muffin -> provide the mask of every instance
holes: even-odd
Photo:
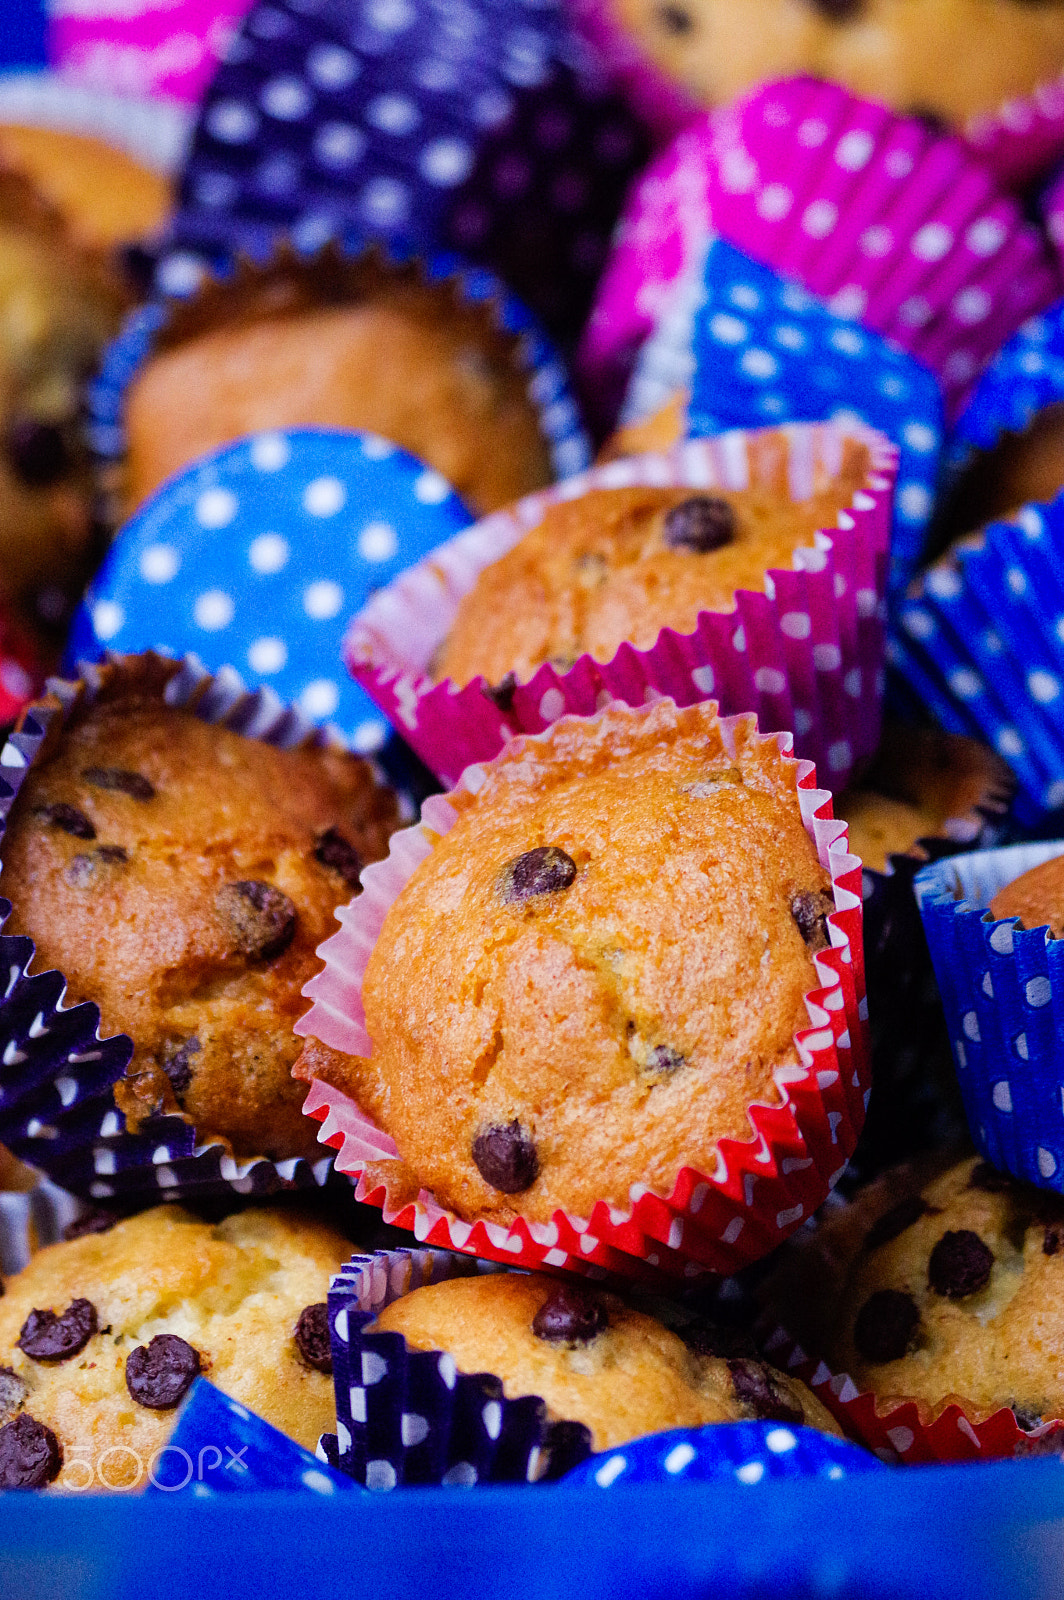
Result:
[[[603,662],[611,659],[623,642],[649,649],[665,625],[684,635],[693,632],[701,612],[733,610],[737,589],[766,590],[768,569],[792,566],[795,549],[813,547],[816,531],[832,525],[866,478],[870,463],[867,447],[855,438],[845,438],[840,469],[832,478],[824,473],[811,496],[793,501],[788,491],[786,441],[781,433],[750,435],[751,487],[702,493],[647,484],[591,490],[577,498],[557,500],[523,540],[481,572],[472,590],[463,597],[450,632],[433,664],[436,678],[465,684],[479,674],[496,684],[512,673],[523,682],[545,661],[565,670],[584,652]]]
[[[548,1221],[558,1207],[586,1217],[597,1200],[626,1206],[633,1184],[667,1194],[681,1169],[714,1170],[719,1139],[751,1140],[750,1104],[782,1104],[775,1075],[800,1066],[794,1033],[809,1023],[805,996],[820,985],[814,956],[830,944],[831,883],[803,823],[794,766],[744,718],[728,727],[728,745],[712,702],[683,709],[664,699],[643,710],[612,704],[594,718],[561,720],[535,739],[517,741],[447,802],[457,815],[391,903],[365,971],[361,997],[372,1054],[362,1057],[312,1042],[297,1072],[322,1078],[347,1094],[393,1138],[414,1194],[425,1188],[460,1217]]]
[[[1025,429],[1018,432],[1004,431],[995,445],[974,455],[949,493],[936,520],[935,550],[940,550],[947,544],[996,520],[1013,520],[1025,505],[1051,502],[1064,487],[1064,400],[1040,408]]]
[[[461,1373],[489,1372],[501,1379],[506,1396],[539,1395],[546,1403],[549,1417],[584,1424],[590,1431],[593,1450],[605,1450],[640,1436],[669,1429],[756,1418],[840,1433],[829,1413],[805,1385],[758,1360],[730,1335],[701,1322],[689,1322],[676,1331],[604,1290],[540,1275],[495,1274],[481,1277],[458,1277],[417,1288],[383,1309],[370,1329],[399,1332],[413,1349],[447,1351]]]
[[[0,160],[26,173],[43,196],[63,215],[75,236],[90,246],[106,249],[150,235],[160,228],[170,207],[170,186],[166,179],[102,140],[53,128],[4,123],[0,125]]]
[[[28,934],[35,942],[34,970],[58,969],[67,981],[66,1005],[89,998],[100,1007],[102,1036],[123,1033],[134,1039],[134,1053],[114,1098],[132,1132],[166,1112],[182,1111],[198,1131],[226,1138],[236,1154],[286,1158],[314,1151],[313,1130],[300,1113],[304,1092],[289,1076],[299,1047],[291,1028],[304,1008],[300,989],[315,969],[314,948],[335,928],[334,909],[357,893],[360,865],[382,857],[399,816],[394,792],[378,786],[366,761],[312,741],[287,750],[204,720],[190,708],[167,704],[168,687],[181,665],[150,656],[117,658],[100,672],[98,693],[84,693],[66,721],[53,716],[47,738],[13,805],[3,841],[2,892],[14,905],[4,932]]]
[[[188,302],[174,304],[148,358],[131,382],[124,404],[127,448],[122,495],[126,515],[186,463],[245,434],[278,427],[317,426],[366,430],[382,435],[439,471],[476,512],[491,510],[552,480],[550,454],[522,362],[522,338],[498,326],[490,303],[466,299],[456,279],[429,282],[415,265],[393,266],[375,253],[350,260],[331,247],[310,263],[284,253],[264,269],[244,268],[233,280],[208,285]]]
[[[1057,856],[1028,870],[1004,886],[991,899],[989,909],[993,920],[1016,917],[1024,929],[1047,928],[1051,939],[1056,940],[1064,937],[1064,856]]]
[[[341,1234],[299,1210],[249,1209],[214,1225],[169,1205],[119,1222],[112,1229],[46,1247],[6,1287],[0,1311],[0,1487],[123,1489],[144,1486],[174,1425],[177,1408],[199,1372],[310,1450],[335,1415],[325,1304],[328,1281],[349,1247]]]

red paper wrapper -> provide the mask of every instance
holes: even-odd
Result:
[[[683,1166],[667,1196],[633,1184],[627,1208],[598,1201],[586,1219],[559,1209],[547,1225],[518,1217],[510,1224],[460,1220],[423,1189],[414,1201],[381,1175],[381,1165],[399,1158],[393,1141],[344,1093],[317,1080],[297,1062],[296,1075],[311,1078],[303,1111],[324,1121],[319,1139],[337,1149],[336,1168],[354,1180],[358,1200],[381,1206],[386,1222],[411,1230],[418,1241],[527,1267],[590,1273],[597,1269],[629,1277],[693,1276],[708,1271],[728,1274],[768,1253],[818,1207],[840,1176],[862,1126],[870,1079],[862,943],[861,863],[848,853],[846,824],[833,819],[831,795],[817,787],[814,767],[798,763],[797,790],[805,826],[833,883],[836,909],[830,916],[833,946],[815,957],[821,986],[805,997],[811,1025],[794,1036],[801,1066],[778,1069],[774,1076],[782,1104],[749,1107],[752,1141],[720,1140],[713,1174]],[[337,913],[342,929],[319,948],[326,967],[303,991],[314,1004],[295,1030],[349,1055],[371,1055],[360,992],[365,967],[388,911],[418,865],[457,819],[446,795],[426,801],[420,824],[393,835],[388,860],[365,869],[362,896]],[[470,767],[458,787],[474,794],[484,781],[482,768]],[[741,717],[722,722],[726,745],[734,740]],[[783,759],[790,755],[790,736],[759,736],[775,741]]]

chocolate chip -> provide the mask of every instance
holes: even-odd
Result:
[[[735,1359],[727,1362],[736,1398],[743,1404],[752,1409],[757,1419],[792,1424],[802,1424],[805,1413],[785,1388],[776,1373],[762,1362],[748,1359]]]
[[[671,508],[664,518],[664,540],[667,547],[701,553],[707,553],[727,545],[734,539],[736,528],[735,512],[728,501],[712,496],[694,496]]]
[[[44,1487],[56,1478],[62,1465],[62,1452],[55,1434],[28,1414],[22,1413],[0,1428],[0,1489],[35,1489]]]
[[[356,848],[335,828],[329,828],[318,836],[314,851],[314,857],[321,864],[338,874],[349,887],[358,889],[362,863]]]
[[[557,1282],[551,1289],[532,1320],[532,1330],[536,1337],[547,1342],[570,1343],[586,1343],[593,1339],[610,1324],[605,1305],[581,1285],[567,1282]]]
[[[106,767],[91,767],[82,771],[81,775],[91,786],[110,791],[117,791],[139,801],[149,801],[155,797],[156,791],[151,782],[139,773],[127,769]]]
[[[14,474],[25,484],[32,487],[45,487],[60,480],[70,468],[71,462],[63,430],[54,424],[40,422],[30,418],[16,418],[8,427],[6,438],[6,452]]]
[[[928,1282],[935,1293],[954,1299],[964,1298],[983,1289],[989,1280],[994,1258],[992,1252],[973,1230],[964,1229],[945,1232],[931,1253],[928,1268]]]
[[[123,847],[115,845],[102,845],[89,854],[79,853],[73,857],[67,867],[64,875],[67,882],[75,887],[86,887],[93,882],[100,867],[122,864],[128,861],[128,853]]]
[[[22,1326],[17,1343],[26,1355],[37,1361],[66,1361],[79,1353],[97,1330],[98,1324],[96,1309],[88,1299],[77,1298],[59,1316],[52,1310],[33,1309]]]
[[[100,1234],[110,1231],[115,1225],[118,1219],[116,1215],[102,1209],[94,1208],[76,1218],[63,1229],[63,1239],[69,1241],[90,1235]]]
[[[26,1399],[27,1387],[23,1379],[10,1368],[5,1366],[0,1366],[0,1418],[6,1420],[20,1410]]]
[[[568,889],[575,879],[578,871],[573,860],[566,852],[554,846],[541,846],[524,853],[508,863],[503,869],[499,882],[499,895],[506,904]]]
[[[873,1250],[897,1238],[927,1212],[928,1208],[922,1197],[915,1195],[904,1198],[876,1220],[866,1235],[864,1245],[866,1250]]]
[[[1047,1256],[1053,1256],[1060,1252],[1064,1239],[1064,1228],[1059,1224],[1045,1225],[1043,1240],[1043,1254]]]
[[[286,949],[294,936],[297,912],[293,902],[276,886],[260,880],[243,880],[223,885],[217,893],[217,905],[236,942],[239,952],[250,959],[274,959]]]
[[[981,1161],[974,1166],[969,1177],[967,1187],[989,1193],[999,1193],[1008,1191],[1013,1185],[1012,1179],[988,1162]]]
[[[675,37],[684,37],[694,30],[694,20],[689,12],[671,1],[655,8],[655,15],[663,31]]]
[[[515,691],[517,686],[516,674],[512,671],[505,674],[497,685],[483,684],[482,691],[486,697],[494,703],[501,713],[507,715],[512,712]]]
[[[815,952],[830,948],[831,941],[826,919],[835,909],[833,896],[825,891],[811,891],[797,894],[792,900],[790,910],[805,943]]]
[[[874,1292],[861,1307],[854,1325],[854,1343],[860,1354],[868,1361],[879,1364],[901,1358],[909,1349],[920,1322],[919,1310],[911,1296],[904,1292],[888,1289]]]
[[[863,0],[808,0],[812,7],[832,22],[844,22],[852,20],[859,15],[863,8]]]
[[[323,1302],[306,1306],[301,1312],[295,1327],[293,1337],[300,1354],[306,1363],[322,1373],[331,1374],[333,1369],[327,1304]]]
[[[667,1074],[672,1073],[686,1064],[686,1057],[671,1045],[658,1045],[649,1051],[646,1061],[646,1070]]]
[[[77,807],[61,802],[35,808],[34,814],[49,824],[83,840],[92,840],[96,838],[96,829],[88,818]]]
[[[176,1095],[180,1096],[189,1086],[192,1076],[191,1057],[200,1052],[202,1047],[198,1037],[192,1036],[162,1062],[163,1069],[170,1081]]]
[[[1019,1427],[1025,1431],[1031,1432],[1040,1425],[1043,1419],[1040,1414],[1032,1410],[1012,1403],[1010,1408],[1013,1412]]]
[[[129,1393],[138,1404],[153,1410],[169,1410],[179,1403],[200,1371],[201,1361],[199,1353],[181,1337],[170,1334],[161,1334],[153,1337],[147,1345],[138,1346],[130,1352],[125,1364],[125,1380]]]
[[[527,1190],[535,1181],[539,1171],[539,1159],[531,1133],[515,1118],[510,1124],[495,1124],[482,1129],[472,1141],[472,1159],[485,1181],[500,1192],[510,1194]]]

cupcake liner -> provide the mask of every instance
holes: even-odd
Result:
[[[99,469],[101,515],[113,529],[123,520],[119,491],[126,447],[124,412],[126,391],[143,365],[149,360],[157,342],[177,328],[182,336],[192,337],[228,304],[238,311],[260,285],[274,278],[304,280],[329,305],[391,271],[409,281],[446,285],[465,303],[486,306],[495,329],[517,339],[513,354],[519,371],[527,375],[527,395],[537,414],[555,473],[562,479],[588,465],[590,448],[563,362],[524,306],[493,276],[452,256],[437,255],[427,259],[383,255],[363,240],[349,238],[343,246],[333,245],[300,255],[284,244],[257,265],[242,259],[226,277],[193,276],[186,282],[184,295],[153,301],[134,310],[104,355],[99,373],[89,392],[89,438]],[[438,474],[438,505],[454,492]]]
[[[675,1429],[631,1441],[618,1449],[593,1455],[566,1475],[567,1485],[607,1489],[647,1483],[698,1482],[735,1482],[750,1485],[777,1478],[817,1477],[838,1480],[856,1473],[882,1470],[884,1464],[875,1456],[849,1442],[805,1426],[790,1427],[770,1422],[742,1422],[711,1425],[695,1429]]]
[[[1064,253],[1064,169],[1060,169],[1042,193],[1039,208],[1047,234],[1059,254]]]
[[[19,71],[0,74],[0,122],[46,127],[104,140],[154,170],[170,174],[178,169],[191,128],[191,113],[189,107],[157,98],[148,101],[126,93],[86,87],[52,71]]]
[[[430,1249],[400,1249],[353,1257],[330,1282],[328,1305],[337,1411],[336,1445],[323,1440],[326,1456],[334,1454],[338,1467],[369,1489],[390,1489],[400,1485],[442,1484],[465,1487],[489,1483],[534,1482],[561,1476],[589,1453],[591,1435],[581,1423],[548,1421],[545,1403],[538,1396],[505,1397],[501,1379],[487,1373],[460,1373],[447,1353],[414,1350],[399,1333],[372,1330],[371,1325],[386,1306],[422,1285],[497,1269]]]
[[[835,788],[843,788],[852,771],[877,744],[881,693],[882,601],[890,504],[897,455],[884,439],[859,426],[796,425],[780,431],[788,444],[791,492],[798,498],[810,491],[817,464],[836,471],[844,438],[859,437],[871,450],[873,470],[836,527],[816,534],[816,549],[796,551],[792,570],[773,569],[764,594],[740,590],[733,612],[702,612],[694,633],[683,636],[665,627],[649,650],[623,644],[607,664],[584,655],[565,673],[543,664],[528,683],[518,685],[505,712],[488,695],[481,677],[459,690],[449,681],[433,685],[425,672],[477,576],[539,523],[551,503],[595,489],[641,483],[740,488],[757,476],[747,448],[756,437],[737,432],[689,442],[666,455],[624,458],[528,498],[483,520],[373,597],[353,623],[344,646],[348,668],[442,782],[453,785],[465,765],[496,755],[511,732],[537,732],[565,713],[588,714],[610,697],[637,705],[662,694],[683,705],[714,695],[725,713],[754,710],[763,724],[794,729],[797,754],[815,761]]]
[[[648,58],[616,19],[611,0],[570,0],[566,8],[574,26],[598,54],[610,79],[658,141],[664,141],[703,113],[678,82],[671,79]]]
[[[812,79],[794,79],[756,91],[718,117],[709,199],[716,227],[733,243],[898,344],[932,370],[941,382],[948,412],[955,415],[982,366],[1021,322],[1060,295],[1060,274],[1036,228],[1024,221],[1019,203],[998,190],[990,173],[955,139],[929,132],[923,125]]]
[[[650,142],[636,116],[606,84],[603,64],[571,26],[558,0],[516,9],[505,0],[415,0],[391,8],[361,0],[262,0],[252,7],[203,100],[181,186],[169,257],[162,262],[159,280],[167,286],[197,262],[225,260],[234,249],[259,253],[284,234],[309,247],[356,232],[424,255],[450,249],[491,268],[529,302],[559,339],[576,339],[628,181],[647,158]]]
[[[924,868],[915,878],[915,889],[941,994],[965,1109],[974,1142],[989,1161],[1038,1186],[1064,1193],[1064,1112],[1060,1088],[1064,1030],[1064,945],[1048,937],[1046,927],[1025,931],[1014,917],[995,921],[986,909],[997,891],[1029,869],[1064,853],[1064,842],[1015,846],[951,858]]]
[[[767,1253],[819,1205],[843,1171],[862,1124],[869,1080],[861,932],[860,864],[847,850],[845,824],[832,820],[830,795],[816,788],[816,771],[803,761],[796,775],[803,820],[834,886],[836,910],[831,916],[833,947],[815,957],[820,987],[805,997],[811,1025],[794,1036],[802,1065],[780,1069],[773,1076],[783,1104],[748,1107],[753,1141],[721,1139],[712,1176],[683,1166],[669,1195],[658,1195],[641,1184],[631,1186],[628,1209],[597,1200],[587,1219],[559,1208],[545,1225],[518,1216],[511,1224],[459,1220],[423,1189],[413,1202],[402,1187],[397,1146],[346,1094],[313,1078],[311,1069],[298,1062],[293,1072],[312,1083],[303,1111],[324,1120],[319,1139],[337,1148],[336,1168],[357,1182],[356,1198],[383,1207],[385,1221],[414,1231],[417,1240],[518,1265],[588,1272],[600,1269],[629,1277],[693,1276],[705,1270],[727,1274]],[[448,832],[457,816],[445,795],[425,801],[420,825],[393,834],[388,859],[365,870],[363,896],[338,913],[342,929],[318,949],[326,967],[303,990],[314,1003],[295,1030],[346,1054],[371,1055],[361,999],[362,975],[387,912],[436,838]],[[733,717],[721,725],[727,744],[751,719]],[[476,766],[464,774],[459,787],[474,793],[484,775]],[[789,757],[789,735],[773,735],[780,753]]]
[[[57,970],[29,973],[36,948],[31,938],[0,933],[0,967],[9,974],[0,1006],[0,1140],[18,1156],[84,1199],[121,1203],[275,1193],[280,1190],[321,1187],[332,1165],[330,1160],[235,1158],[227,1142],[214,1135],[200,1141],[189,1118],[175,1114],[156,1117],[138,1134],[129,1133],[111,1092],[133,1054],[134,1042],[123,1033],[101,1038],[99,1008],[91,1001],[65,1005],[66,979]],[[285,748],[319,737],[297,709],[284,706],[268,688],[250,694],[232,668],[211,677],[193,656],[174,664],[149,656],[129,661],[115,656],[102,668],[88,667],[83,683],[49,679],[49,699],[34,706],[0,752],[0,821],[4,824],[27,772],[56,724],[61,725],[83,698],[91,699],[110,674],[134,672],[144,675],[146,692],[164,693],[167,704],[188,707],[200,718]],[[10,901],[0,900],[2,919],[10,915]]]
[[[989,524],[977,541],[963,543],[925,572],[898,609],[897,632],[904,649],[892,653],[892,662],[919,695],[922,681],[931,680],[936,694],[956,707],[958,719],[999,752],[1016,774],[1022,793],[1021,817],[1032,820],[1064,806],[1064,635],[1057,629],[1064,615],[1064,573],[1059,552],[1064,535],[1064,495],[1049,504],[1024,506],[1014,522]]]
[[[999,351],[984,372],[950,435],[947,460],[951,473],[958,473],[976,452],[991,450],[1005,435],[1022,433],[1045,407],[1064,401],[1064,301],[1059,301],[1040,315],[1026,322]]]
[[[718,238],[710,243],[703,265],[690,278],[641,350],[621,416],[629,424],[653,414],[681,391],[688,393],[687,432],[691,437],[791,420],[820,421],[858,419],[888,436],[900,452],[891,541],[889,586],[896,591],[911,579],[920,557],[937,489],[944,424],[941,392],[927,369],[870,330],[857,328],[797,285]]]
[[[5,1279],[21,1272],[37,1249],[61,1240],[67,1227],[83,1213],[85,1207],[78,1199],[48,1180],[43,1180],[26,1191],[0,1190],[0,1273]]]
[[[348,619],[375,588],[467,526],[473,518],[441,477],[375,435],[303,429],[260,434],[206,456],[162,486],[118,533],[74,620],[65,665],[100,659],[108,648],[128,654],[151,648],[176,657],[194,651],[210,671],[235,662],[253,687],[267,682],[285,703],[297,704],[309,721],[330,723],[363,755],[382,749],[390,730],[372,702],[342,668],[341,645]]]

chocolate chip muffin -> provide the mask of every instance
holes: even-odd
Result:
[[[522,362],[520,339],[497,327],[490,304],[467,301],[453,281],[427,283],[416,267],[388,265],[375,255],[348,261],[332,250],[308,264],[285,254],[268,268],[245,270],[223,284],[210,284],[187,304],[176,304],[148,359],[131,383],[126,400],[127,455],[122,493],[126,515],[186,463],[243,435],[277,427],[339,427],[379,433],[440,471],[475,511],[489,511],[552,480],[550,456]]]
[[[865,446],[847,439],[840,471],[833,479],[822,478],[810,498],[792,501],[787,483],[788,444],[783,434],[772,431],[751,438],[751,485],[743,490],[700,491],[644,485],[592,491],[551,505],[541,523],[481,574],[462,602],[434,666],[436,677],[464,684],[480,674],[497,684],[511,672],[524,682],[546,661],[566,670],[584,652],[607,662],[624,641],[644,649],[653,645],[663,627],[690,634],[701,612],[732,610],[737,589],[763,590],[768,569],[792,566],[795,549],[812,546],[817,529],[831,526],[865,479],[870,463]]]
[[[829,880],[801,819],[793,764],[744,720],[725,739],[712,702],[680,710],[665,699],[644,710],[613,704],[593,718],[565,718],[534,739],[517,740],[484,769],[477,794],[461,789],[450,797],[458,819],[420,864],[391,906],[366,969],[362,997],[373,1055],[357,1058],[311,1043],[299,1069],[341,1086],[393,1137],[415,1188],[426,1187],[461,1217],[548,1221],[558,1206],[586,1217],[599,1198],[623,1207],[636,1183],[667,1194],[682,1166],[712,1172],[718,1139],[750,1139],[749,1104],[781,1102],[773,1073],[798,1064],[794,1033],[809,1023],[804,996],[819,985],[813,956],[831,942],[826,917],[835,908]]]
[[[473,1278],[456,1278],[419,1288],[396,1300],[379,1315],[374,1327],[401,1333],[413,1348],[447,1351],[462,1373],[489,1372],[501,1378],[507,1397],[535,1394],[544,1398],[551,1419],[580,1422],[590,1429],[594,1450],[609,1449],[636,1437],[669,1429],[756,1418],[840,1433],[829,1413],[804,1384],[771,1368],[729,1335],[702,1322],[687,1322],[677,1331],[605,1291],[540,1275],[497,1274]]]
[[[348,1241],[319,1220],[299,1210],[249,1209],[214,1226],[170,1205],[119,1222],[108,1231],[45,1247],[7,1285],[0,1307],[0,1488],[55,1486],[98,1490],[144,1486],[174,1425],[177,1408],[200,1373],[310,1450],[333,1420],[334,1404],[325,1300],[330,1276],[349,1249]]]
[[[228,1139],[236,1154],[281,1159],[315,1151],[314,1129],[300,1113],[304,1092],[289,1076],[300,1047],[291,1030],[305,1007],[300,990],[316,968],[314,949],[335,929],[334,910],[357,894],[360,865],[383,856],[399,815],[393,792],[378,786],[367,763],[338,749],[311,742],[289,750],[243,736],[166,702],[167,685],[181,668],[151,656],[119,658],[100,671],[96,692],[85,691],[66,720],[53,715],[49,735],[13,806],[1,849],[0,890],[14,905],[5,931],[27,934],[36,941],[35,970],[59,969],[67,979],[67,1003],[90,998],[100,1007],[102,1035],[125,1033],[136,1043],[126,1076],[115,1088],[116,1102],[133,1128],[163,1112],[182,1110],[198,1131]]]
[[[992,448],[976,453],[946,497],[934,524],[933,547],[937,552],[956,539],[997,520],[1012,520],[1024,505],[1052,502],[1064,487],[1064,401],[1041,408],[1022,432],[1005,432]]]
[[[990,913],[994,920],[1015,917],[1019,918],[1021,926],[1028,929],[1048,927],[1050,939],[1064,938],[1064,854],[1044,862],[1018,877],[1001,889],[990,902]]]

